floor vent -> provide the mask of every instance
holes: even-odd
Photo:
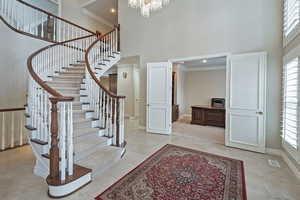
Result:
[[[268,162],[271,167],[280,168],[281,167],[278,161],[277,160],[273,160],[269,159]]]

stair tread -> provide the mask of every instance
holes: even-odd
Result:
[[[91,149],[94,148],[101,146],[105,146],[107,145],[107,141],[108,139],[104,137],[98,136],[98,132],[93,134],[89,134],[79,137],[74,137],[74,145],[75,155],[81,152],[83,152]]]
[[[58,72],[56,73],[63,74],[75,74],[84,75],[85,73],[85,71],[80,72],[79,70],[79,72],[75,71],[66,71],[62,72]]]
[[[94,121],[91,119],[87,119],[83,118],[81,119],[77,120],[79,119],[73,121],[73,123],[79,123],[90,122]]]
[[[77,160],[77,164],[84,166],[91,169],[95,171],[104,167],[109,167],[110,164],[113,164],[113,161],[120,158],[121,155],[123,150],[120,148],[112,146],[107,146],[100,148],[96,151],[88,156],[78,161]]]
[[[65,89],[72,90],[79,90],[82,88],[74,87],[59,87],[55,86],[51,88],[54,88],[52,89],[63,90],[67,90]]]
[[[63,93],[63,92],[61,93],[65,96],[72,97],[87,97],[87,95],[83,95],[78,93],[79,94],[73,94]]]
[[[83,76],[85,75],[79,76],[69,76],[60,75],[56,76],[52,76],[52,78],[68,79],[76,79],[74,78],[78,79],[81,78],[79,79],[83,79]]]
[[[87,134],[91,133],[89,134],[96,133],[98,134],[99,130],[98,128],[94,128],[90,127],[92,128],[81,128],[74,130],[74,134],[75,138],[76,136],[79,137],[77,136],[89,135]]]
[[[47,81],[46,83],[50,84],[48,83],[52,84],[50,83],[56,84],[58,83],[61,84],[59,83],[64,84],[68,83],[79,84],[85,84],[81,82],[83,81],[75,80],[61,80],[57,81],[58,80],[54,81]]]
[[[73,110],[73,113],[82,113],[91,112],[95,112],[92,110],[86,110],[80,109],[82,110]]]

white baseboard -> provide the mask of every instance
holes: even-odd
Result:
[[[273,155],[280,156],[288,166],[298,179],[300,180],[300,172],[293,162],[290,160],[286,152],[280,149],[276,149],[268,148],[266,150],[267,154]]]

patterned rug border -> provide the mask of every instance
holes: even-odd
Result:
[[[175,147],[184,149],[190,151],[203,153],[207,155],[211,155],[217,157],[229,160],[232,160],[241,162],[242,179],[243,187],[243,196],[244,200],[247,200],[247,192],[246,185],[245,174],[244,161],[236,159],[230,158],[223,156],[218,155],[193,149],[176,145],[170,144],[166,144],[144,160],[133,169],[131,170],[111,185],[95,198],[95,200],[101,200],[100,197],[106,192],[129,175],[146,162],[158,154],[166,148],[169,147]]]

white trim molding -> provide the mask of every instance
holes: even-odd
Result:
[[[290,159],[287,153],[284,151],[280,149],[277,149],[267,148],[266,151],[267,154],[274,155],[281,157],[288,166],[298,179],[299,181],[300,179],[300,171],[296,166]]]
[[[98,0],[90,0],[80,5],[81,8],[84,8],[90,5],[91,4],[96,2]]]
[[[110,27],[111,28],[115,27],[114,26],[114,24],[113,24],[101,17],[94,14],[85,8],[82,8],[82,10],[83,14],[84,14],[93,19],[97,21]]]

